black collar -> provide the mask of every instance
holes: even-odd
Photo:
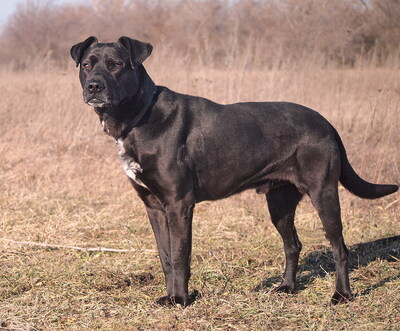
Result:
[[[117,141],[120,139],[124,140],[129,134],[134,127],[143,119],[147,112],[147,111],[151,109],[156,101],[160,92],[161,92],[155,85],[151,96],[152,97],[147,98],[146,102],[138,107],[140,110],[133,118],[129,117],[129,110],[123,114],[119,113],[115,108],[95,108],[95,111],[99,116],[106,115],[116,122],[121,124],[121,130],[119,135],[110,135]],[[131,107],[132,112],[136,112],[137,109],[132,109]]]

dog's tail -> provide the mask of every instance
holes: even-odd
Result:
[[[334,132],[337,143],[340,151],[341,163],[341,170],[340,181],[345,188],[357,196],[367,199],[374,199],[379,198],[398,191],[398,185],[388,185],[376,184],[370,183],[366,181],[359,177],[350,164],[347,157],[346,151],[339,135],[336,130],[332,127]]]

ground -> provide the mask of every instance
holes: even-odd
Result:
[[[304,199],[297,211],[296,224],[303,247],[300,259],[298,291],[290,296],[272,291],[279,284],[284,267],[283,245],[269,218],[264,197],[251,191],[217,202],[203,202],[196,206],[194,219],[191,291],[198,290],[201,296],[191,307],[159,307],[154,301],[165,293],[165,286],[152,232],[143,207],[124,174],[112,139],[104,135],[93,110],[82,102],[76,73],[70,72],[2,74],[0,81],[0,159],[0,330],[269,330],[400,330],[400,202],[399,193],[374,201],[361,200],[340,188],[345,239],[350,250],[351,284],[355,297],[351,303],[335,306],[328,305],[334,286],[334,267],[329,246],[316,213],[308,199]],[[287,71],[224,72],[211,69],[191,73],[179,72],[171,79],[166,68],[163,76],[157,77],[157,67],[148,69],[155,80],[178,91],[205,96],[221,102],[256,100],[282,100],[298,102],[318,110],[333,123],[343,138],[351,162],[358,173],[372,182],[399,183],[398,145],[399,77],[393,69],[375,68],[306,70],[295,73]],[[73,250],[69,246],[132,250],[128,252],[108,252]],[[14,241],[42,243],[48,246],[20,245]]]

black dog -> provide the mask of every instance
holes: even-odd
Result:
[[[116,43],[99,43],[94,36],[71,47],[71,56],[80,67],[79,75],[85,102],[94,107],[105,132],[116,140],[124,170],[144,203],[154,232],[166,282],[167,295],[157,301],[162,304],[181,304],[185,306],[191,303],[188,293],[188,284],[190,272],[193,209],[196,202],[221,199],[248,189],[255,189],[266,196],[272,221],[282,236],[286,258],[286,266],[282,282],[277,290],[292,293],[295,288],[295,278],[301,245],[294,226],[295,208],[305,193],[309,196],[321,219],[328,238],[332,246],[336,265],[336,289],[332,299],[333,303],[350,300],[351,294],[348,273],[348,251],[343,240],[338,191],[338,181],[357,196],[369,199],[375,199],[397,191],[398,185],[377,185],[366,182],[357,175],[349,163],[344,147],[336,130],[317,112],[297,104],[281,102],[243,103],[221,105],[203,98],[175,93],[166,87],[156,86],[146,72],[142,64],[152,51],[152,45],[122,36]]]

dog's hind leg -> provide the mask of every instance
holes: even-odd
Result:
[[[273,189],[266,194],[271,220],[282,237],[283,241],[286,260],[285,270],[282,282],[276,290],[279,291],[290,293],[294,292],[295,288],[296,275],[299,256],[302,246],[297,235],[294,223],[295,210],[302,197],[302,195],[294,185],[290,184]]]
[[[318,213],[323,225],[327,238],[331,243],[336,269],[336,289],[331,301],[334,304],[350,300],[352,297],[349,280],[348,261],[348,251],[343,239],[341,218],[340,211],[340,206],[338,192],[337,181],[329,180],[327,179],[312,189],[309,193],[312,202]]]

